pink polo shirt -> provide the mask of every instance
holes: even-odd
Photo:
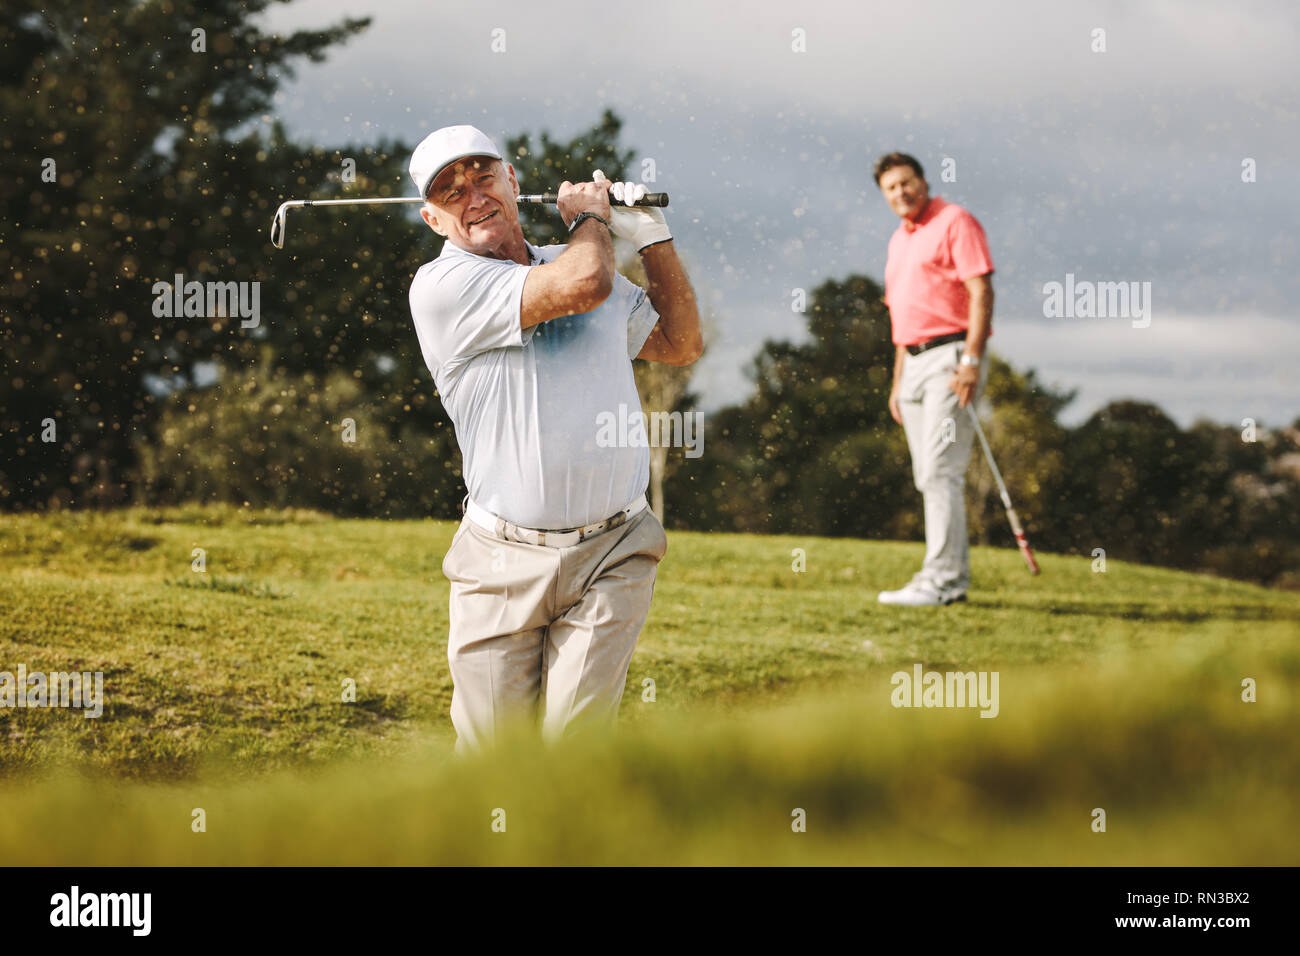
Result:
[[[965,331],[969,323],[969,294],[964,284],[965,279],[994,272],[984,231],[975,217],[962,207],[933,195],[922,214],[915,222],[903,220],[889,241],[885,274],[885,300],[891,315],[892,340],[896,346],[915,345],[946,334]]]

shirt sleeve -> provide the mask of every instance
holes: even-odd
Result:
[[[618,286],[623,287],[627,297],[628,310],[627,331],[628,359],[634,359],[641,350],[658,322],[660,317],[651,303],[647,291],[618,274]]]
[[[417,275],[409,294],[411,312],[426,363],[431,368],[454,366],[484,351],[523,346],[526,338],[521,327],[522,289],[530,267],[507,261],[457,261],[444,265],[436,261],[432,268]]]
[[[964,211],[953,219],[949,233],[950,250],[957,276],[962,282],[973,277],[993,272],[993,266],[984,230],[975,217]]]

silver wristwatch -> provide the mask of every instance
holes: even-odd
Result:
[[[959,360],[959,364],[966,366],[979,368],[981,362],[981,358],[963,352]]]

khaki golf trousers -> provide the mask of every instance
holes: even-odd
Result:
[[[551,548],[498,537],[464,517],[441,566],[450,583],[450,627],[448,655],[454,686],[450,715],[458,735],[457,752],[486,748],[509,726],[535,726],[540,716],[543,737],[550,742],[581,727],[608,727],[615,722],[633,652],[650,607],[658,563],[666,553],[668,539],[658,518],[647,508],[620,525],[568,548]]]
[[[970,584],[969,545],[964,493],[965,474],[971,455],[975,431],[967,410],[959,406],[957,397],[950,387],[964,343],[954,341],[905,358],[899,385],[899,404],[911,456],[915,486],[923,494],[926,548],[923,566],[917,577],[927,581],[944,596],[965,594]],[[982,394],[987,374],[987,361],[981,363],[976,399]]]

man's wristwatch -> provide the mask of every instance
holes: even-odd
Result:
[[[959,360],[959,364],[966,366],[978,368],[980,366],[981,360],[979,357],[971,355],[967,353],[963,353]]]
[[[588,211],[584,211],[577,215],[569,227],[569,233],[572,234],[586,219],[595,219],[603,224],[608,228],[610,225],[609,221],[595,213]]]

